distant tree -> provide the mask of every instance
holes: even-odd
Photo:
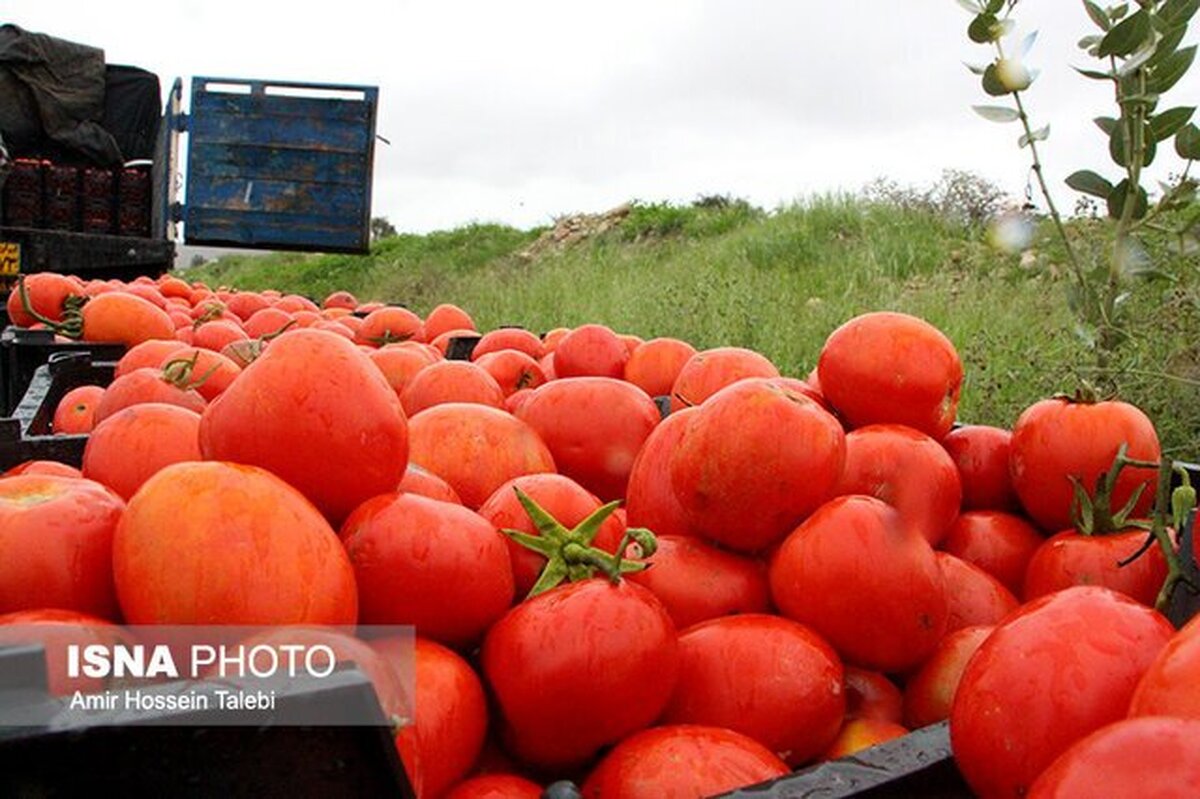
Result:
[[[370,232],[372,241],[397,235],[397,230],[386,217],[373,217],[370,222]]]

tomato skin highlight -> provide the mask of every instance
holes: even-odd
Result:
[[[797,767],[813,759],[835,739],[845,714],[844,673],[841,660],[831,646],[810,629],[791,620],[763,614],[748,614],[709,620],[682,631],[679,636],[680,674],[672,699],[662,719],[665,723],[706,725],[734,730],[757,740],[789,764]]]
[[[1122,443],[1127,445],[1127,458],[1157,462],[1162,454],[1153,424],[1136,406],[1117,401],[1078,403],[1059,398],[1038,401],[1021,413],[1013,429],[1010,456],[1010,471],[1015,491],[1026,513],[1045,531],[1051,533],[1073,527],[1070,511],[1073,494],[1071,476],[1078,478],[1089,493],[1094,491],[1097,478],[1110,469]],[[1146,486],[1134,510],[1133,518],[1144,516],[1153,500],[1155,469],[1127,467],[1119,475],[1112,495],[1111,510],[1115,512],[1125,505],[1139,485]]]
[[[790,534],[770,560],[769,575],[772,598],[782,614],[811,627],[828,640],[848,663],[881,671],[902,671],[919,664],[930,654],[946,630],[949,608],[942,574],[932,549],[921,535],[901,521],[897,511],[874,497],[855,495],[837,498],[824,505]]]
[[[507,748],[522,761],[537,768],[568,768],[584,764],[602,748],[654,723],[667,705],[675,686],[680,663],[675,627],[662,605],[647,589],[624,580],[616,585],[600,577],[558,587],[518,604],[487,631],[479,660],[502,717]]]
[[[1090,799],[1101,796],[1145,796],[1157,799],[1193,799],[1200,782],[1200,721],[1165,717],[1148,717],[1119,721],[1100,729],[1077,743],[1061,755],[1035,781],[1027,795],[1028,799]]]
[[[959,767],[971,789],[984,796],[1024,797],[1035,778],[1061,753],[1088,734],[1125,716],[1137,683],[1175,632],[1168,621],[1158,613],[1110,589],[1090,586],[1065,589],[1027,604],[996,627],[970,660],[961,678],[950,715],[951,744]]]
[[[601,762],[584,783],[582,793],[585,799],[691,799],[715,795],[737,788],[763,782],[788,774],[787,766],[762,745],[743,735],[726,729],[693,725],[671,725],[643,731],[623,740]]]

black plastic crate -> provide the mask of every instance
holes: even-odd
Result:
[[[393,796],[408,799],[416,797],[398,756],[394,740],[369,680],[358,670],[351,667],[310,685],[301,684],[280,694],[275,701],[280,719],[299,709],[306,717],[344,713],[347,707],[358,708],[379,723],[371,726],[294,726],[272,723],[236,727],[205,725],[205,715],[216,711],[190,711],[187,726],[157,726],[163,719],[148,713],[133,722],[120,710],[98,714],[85,724],[50,720],[43,726],[0,728],[0,796],[66,797],[101,793],[133,797],[278,796],[301,797]],[[46,695],[44,656],[41,646],[0,648],[0,702],[24,708]],[[187,683],[171,683],[156,689],[168,694],[189,687]]]
[[[446,358],[450,360],[462,360],[467,361],[471,360],[474,350],[482,336],[477,335],[473,336],[464,336],[452,337],[449,341],[446,354]]]
[[[10,418],[0,418],[0,473],[27,460],[53,460],[79,467],[88,436],[84,434],[53,435],[50,427],[57,404],[68,391],[83,385],[97,385],[106,386],[113,381],[115,362],[93,361],[88,352],[53,353],[49,362],[36,370],[24,397]]]
[[[53,333],[48,330],[32,330],[10,327],[0,333],[0,416],[12,415],[26,393],[37,368],[49,362],[50,358],[57,353],[89,353],[96,361],[116,361],[126,352],[124,345],[87,342],[66,342],[56,341]]]

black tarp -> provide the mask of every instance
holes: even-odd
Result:
[[[13,24],[0,25],[0,125],[13,155],[47,157],[57,161],[81,160],[104,167],[118,166],[129,159],[150,157],[159,105],[157,76],[131,68],[106,68],[103,50],[25,30]]]

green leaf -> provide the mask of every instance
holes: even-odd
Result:
[[[1099,44],[1103,39],[1102,35],[1093,34],[1082,37],[1078,42],[1077,45],[1081,50],[1088,51]]]
[[[1152,141],[1157,142],[1162,141],[1172,136],[1190,121],[1195,111],[1195,107],[1175,107],[1154,115],[1149,121],[1149,128]]]
[[[1149,166],[1155,159],[1157,151],[1157,144],[1150,136],[1150,132],[1147,125],[1145,136],[1145,148],[1142,161],[1143,166]]]
[[[983,7],[979,3],[972,0],[957,0],[958,4],[965,10],[973,15],[977,15],[983,11]]]
[[[1157,50],[1157,44],[1155,37],[1151,36],[1141,47],[1127,58],[1120,66],[1117,71],[1118,76],[1122,77],[1133,74],[1137,70],[1147,64],[1155,54]]]
[[[1084,0],[1084,5],[1088,15],[1091,19],[1101,30],[1108,31],[1111,27],[1111,23],[1105,11],[1098,5],[1090,0]]]
[[[1145,11],[1138,11],[1110,30],[1100,43],[1099,52],[1100,57],[1115,56],[1126,56],[1136,51],[1149,37],[1152,33],[1152,28],[1149,16]]]
[[[1115,186],[1107,199],[1107,206],[1110,217],[1117,219],[1122,216],[1129,192],[1130,182],[1126,179]],[[1148,209],[1148,198],[1144,189],[1138,186],[1136,194],[1132,218],[1137,219],[1144,217]]]
[[[1046,140],[1049,136],[1051,126],[1047,125],[1039,129],[1033,131],[1029,134],[1023,134],[1019,139],[1019,147],[1022,148],[1034,142]]]
[[[1109,141],[1109,152],[1110,156],[1115,163],[1123,168],[1128,165],[1128,158],[1126,152],[1126,145],[1125,126],[1122,124],[1115,124],[1110,134]]]
[[[1110,117],[1096,117],[1093,121],[1105,134],[1111,136],[1113,130],[1117,124],[1117,119]]]
[[[1189,123],[1176,133],[1175,140],[1175,151],[1182,158],[1190,160],[1200,160],[1200,130],[1195,123]]]
[[[1015,109],[1006,107],[994,106],[981,106],[977,105],[971,107],[982,117],[990,121],[1001,123],[1016,121],[1019,117],[1019,112]]]
[[[1200,8],[1200,0],[1167,0],[1160,11],[1159,16],[1171,25],[1187,24]]]
[[[999,20],[992,14],[983,13],[973,19],[968,28],[968,37],[975,43],[985,44],[996,40],[999,27]]]
[[[1147,79],[1146,90],[1161,94],[1164,93],[1174,86],[1186,73],[1191,66],[1197,51],[1198,46],[1194,45],[1177,51],[1157,64]]]
[[[1067,177],[1066,184],[1071,188],[1079,192],[1103,199],[1107,199],[1112,193],[1113,185],[1105,178],[1090,170],[1079,170]]]
[[[988,95],[996,97],[1007,95],[1011,93],[1010,89],[1006,88],[1000,80],[997,68],[994,64],[990,64],[985,70],[981,81],[983,89]]]
[[[1111,8],[1110,13],[1110,18],[1114,21],[1122,20],[1128,12],[1129,8],[1129,3],[1122,3]]]
[[[979,76],[983,76],[986,71],[986,67],[977,65],[968,64],[964,63],[964,65],[968,70],[974,74]]]
[[[985,8],[985,12],[994,15],[998,14],[1003,8],[1005,0],[988,0]]]
[[[1178,25],[1164,32],[1162,37],[1158,43],[1154,57],[1148,62],[1147,67],[1152,70],[1156,68],[1164,61],[1177,51],[1187,30],[1187,25]]]
[[[1105,72],[1074,67],[1078,73],[1088,78],[1096,80],[1112,80],[1115,76],[1110,72]]]

